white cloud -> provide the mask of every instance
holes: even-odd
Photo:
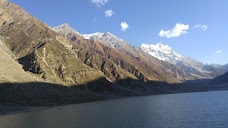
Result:
[[[204,31],[205,31],[209,28],[207,27],[209,26],[205,25],[198,24],[194,26],[194,28],[198,28],[203,30]]]
[[[98,7],[104,6],[108,1],[109,0],[92,0],[90,1]]]
[[[121,25],[121,30],[124,31],[126,31],[129,27],[129,25],[125,22],[121,22],[120,27]]]
[[[106,10],[105,12],[105,16],[108,17],[110,17],[116,13],[111,10]]]
[[[190,26],[188,25],[183,24],[179,23],[177,23],[175,27],[172,29],[166,31],[162,29],[159,34],[160,37],[164,37],[169,38],[174,37],[178,37],[183,34],[187,33],[187,29],[188,30]]]
[[[222,52],[222,50],[218,50],[217,52],[216,50],[216,54],[221,54]]]

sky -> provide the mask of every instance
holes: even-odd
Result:
[[[139,46],[143,43],[150,44],[156,44],[160,42],[169,46],[182,55],[198,60],[204,63],[228,64],[228,0],[9,0],[12,2],[17,4],[35,17],[53,27],[66,23],[67,23],[80,33],[87,34],[98,32],[109,32],[124,40],[134,46]]]

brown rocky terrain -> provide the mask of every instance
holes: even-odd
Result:
[[[12,59],[14,55],[7,49],[4,43],[0,40],[0,66],[0,83],[9,82],[30,82],[34,81],[35,82],[37,78],[33,77],[29,74],[24,71],[21,65],[17,63],[14,59]]]
[[[92,81],[104,77],[103,73],[89,67],[76,58],[74,53],[68,50],[63,44],[59,42],[56,38],[59,35],[53,31],[45,24],[41,22],[27,13],[19,7],[11,3],[2,1],[0,6],[1,6],[0,14],[2,15],[0,21],[0,34],[2,42],[5,44],[14,55],[13,59],[17,60],[22,64],[25,71],[29,71],[37,75],[46,80],[51,82],[56,83],[67,85],[72,85],[83,84],[87,82]]]
[[[123,74],[122,71],[123,70],[128,73],[133,74],[127,77],[133,78],[132,75],[138,79],[145,82],[150,81],[157,81],[171,83],[176,83],[184,81],[190,79],[195,79],[191,74],[187,73],[183,70],[163,61],[161,61],[151,56],[144,52],[140,49],[132,46],[124,42],[117,42],[118,47],[114,48],[109,44],[103,41],[99,40],[88,40],[83,38],[78,32],[74,30],[67,24],[62,25],[53,29],[58,32],[67,39],[71,41],[68,43],[69,49],[72,49],[83,62],[91,67],[95,68],[103,72],[107,78],[113,81],[118,81],[120,77],[115,77],[116,75]],[[113,68],[118,69],[113,73]]]

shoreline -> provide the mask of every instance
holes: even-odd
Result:
[[[47,107],[37,106],[31,107],[33,106],[0,106],[0,117],[10,115],[26,113],[32,112],[45,110],[59,107],[69,105],[73,105],[87,103],[91,103],[89,102],[84,102],[82,103],[68,104],[56,106],[51,106]],[[210,90],[206,90],[190,91],[185,91],[187,90],[183,91],[183,90],[181,91],[165,93],[155,94],[148,95],[134,96],[122,97],[110,99],[105,99],[107,100],[111,100],[120,99],[129,98],[145,96],[162,95],[176,94],[189,93],[194,93],[205,92],[222,91],[227,91],[228,89],[217,89],[213,90],[214,89]],[[106,101],[104,100],[101,100],[97,101],[90,101],[93,102]]]
[[[17,106],[0,106],[0,117],[10,115],[25,113],[39,111],[54,108],[52,107],[41,107],[39,106],[35,107],[31,107]]]

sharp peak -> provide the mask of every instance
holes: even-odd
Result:
[[[106,34],[102,32],[94,32],[96,33],[92,33],[95,34]]]
[[[104,33],[106,34],[117,37],[117,36],[109,32]]]
[[[72,28],[68,23],[64,23],[60,25],[53,28],[64,27],[68,27]]]
[[[113,35],[115,34],[109,33],[111,32],[106,32],[106,34]]]
[[[52,28],[55,30],[58,29],[65,30],[63,29],[73,31],[79,34],[77,30],[76,30],[67,23],[64,23],[60,25]]]
[[[106,34],[112,36],[112,37],[120,39],[120,40],[124,41],[124,40],[109,32],[107,32],[103,34]]]
[[[60,25],[53,28],[53,30],[58,32],[63,30],[69,32],[67,33],[72,33],[72,32],[77,34],[81,36],[81,34],[67,23],[64,23]]]

